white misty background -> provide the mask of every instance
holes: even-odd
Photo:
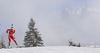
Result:
[[[85,0],[54,0],[46,1],[48,0],[27,0],[19,0],[15,1],[11,0],[12,1],[8,1],[2,0],[4,1],[0,1],[0,15],[1,13],[0,20],[0,25],[1,23],[0,30],[0,35],[5,37],[5,40],[8,41],[7,39],[8,39],[7,35],[5,31],[10,28],[12,23],[14,24],[14,29],[16,30],[15,37],[19,45],[23,45],[24,35],[25,37],[25,32],[28,30],[27,25],[32,16],[36,23],[36,26],[34,27],[38,28],[38,29],[42,35],[43,41],[44,39],[44,43],[46,46],[57,45],[68,45],[68,40],[70,39],[74,40],[75,43],[80,43],[84,45],[91,44],[100,44],[99,42],[100,38],[99,39],[100,32],[99,34],[100,28],[100,9],[100,1],[98,0],[93,0],[89,1]],[[12,40],[12,45],[15,45],[13,41]],[[6,43],[8,43],[7,41]]]

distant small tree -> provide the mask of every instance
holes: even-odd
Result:
[[[76,45],[72,40],[68,40],[69,44],[69,46],[76,46]]]
[[[77,47],[81,47],[80,42],[77,46]]]
[[[68,40],[69,44],[69,46],[73,46],[80,47],[81,46],[80,43],[78,45],[71,40]]]
[[[4,37],[1,37],[0,44],[0,48],[6,48],[4,39],[2,38]]]
[[[37,29],[36,27],[35,29],[35,21],[31,18],[28,26],[29,30],[30,31],[26,31],[26,35],[24,39],[24,43],[25,47],[30,47],[43,46],[43,41],[40,35],[42,34],[39,34],[38,30]]]

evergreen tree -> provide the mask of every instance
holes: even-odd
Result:
[[[81,47],[80,43],[78,44],[74,43],[72,40],[68,40],[69,44],[69,46],[72,46]]]
[[[77,47],[81,47],[80,42],[77,46]]]
[[[69,42],[69,46],[76,46],[76,45],[72,40],[68,40]]]
[[[0,41],[0,48],[6,48],[4,38],[3,40],[3,36]]]
[[[25,47],[30,47],[43,46],[43,41],[40,35],[42,34],[39,34],[39,33],[37,29],[36,27],[35,29],[35,23],[33,19],[31,18],[28,26],[29,30],[30,31],[26,31],[26,35],[24,39],[24,43]]]

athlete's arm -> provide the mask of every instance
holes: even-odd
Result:
[[[9,29],[7,29],[6,33],[8,33]]]
[[[14,32],[15,34],[15,29]]]

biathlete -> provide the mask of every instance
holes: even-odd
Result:
[[[10,45],[11,39],[14,41],[17,46],[18,46],[18,45],[14,37],[13,38],[13,33],[14,35],[15,31],[12,26],[11,29],[7,29],[6,33],[10,32],[9,33],[8,37],[9,41],[9,47]]]

